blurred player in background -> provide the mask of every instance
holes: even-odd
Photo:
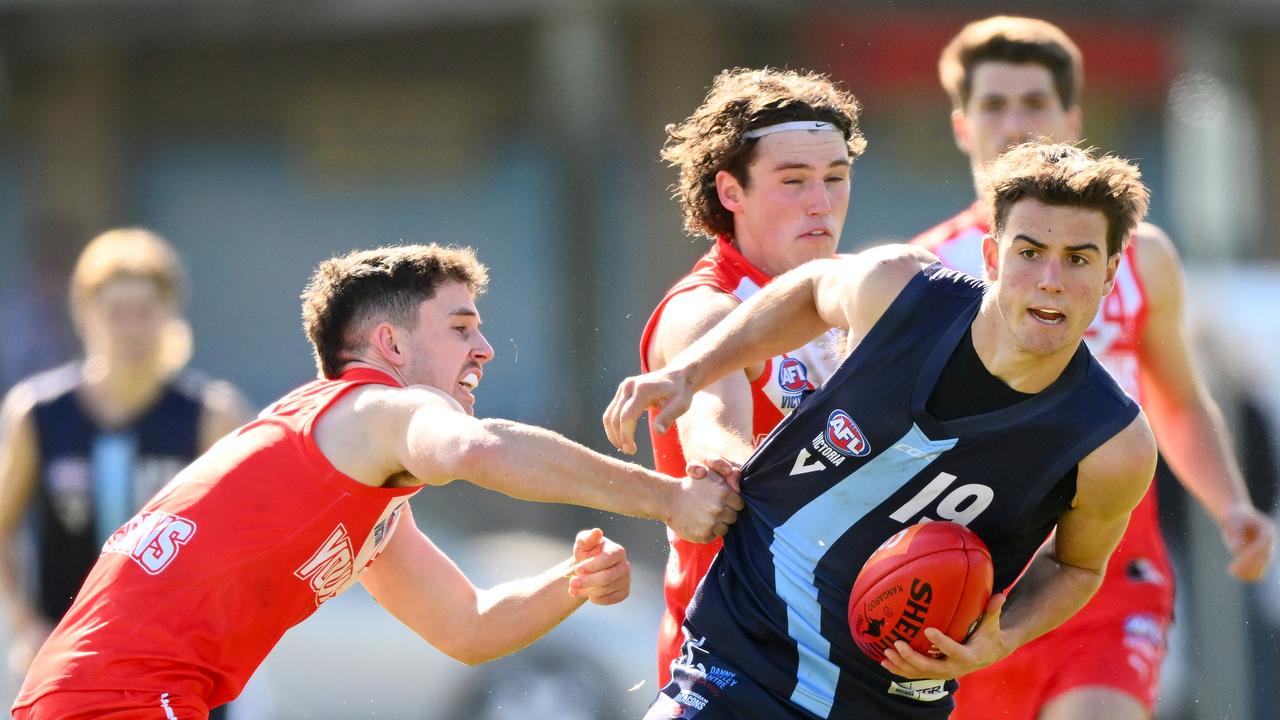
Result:
[[[642,371],[657,370],[775,277],[809,260],[834,256],[849,204],[851,164],[866,145],[857,125],[858,103],[822,76],[791,71],[735,69],[719,74],[703,104],[682,124],[668,126],[663,158],[680,169],[677,190],[688,234],[714,238],[714,245],[664,297],[649,320],[640,342]],[[838,360],[833,340],[824,334],[803,345],[728,375],[695,394],[690,410],[667,433],[651,429],[656,470],[679,477],[718,458],[743,463],[760,440],[831,374]],[[693,594],[721,543],[693,544],[670,534],[671,550],[664,581],[666,606],[658,637],[659,688],[670,679],[670,664],[679,654],[684,639],[680,629]]]
[[[1086,342],[1126,391],[1145,408],[1161,451],[1176,475],[1219,525],[1233,560],[1228,571],[1237,579],[1253,582],[1264,576],[1275,535],[1270,520],[1253,506],[1226,436],[1221,414],[1203,386],[1192,363],[1183,317],[1183,278],[1177,253],[1164,231],[1141,222],[1125,247],[1114,286],[1085,335]],[[1159,529],[1154,484],[1133,514],[1127,533],[1109,564],[1103,586],[1087,607],[1055,631],[1024,647],[999,665],[962,679],[955,717],[963,719],[1146,718],[1152,713],[1173,609],[1173,573]],[[939,64],[940,79],[952,102],[952,126],[958,148],[968,156],[976,179],[1002,152],[1025,140],[1042,136],[1065,143],[1081,140],[1082,60],[1077,46],[1056,26],[1037,19],[999,16],[968,24],[944,49]],[[950,267],[981,276],[982,238],[991,231],[987,204],[980,199],[956,217],[918,236],[913,242],[934,252]]]
[[[1135,167],[1117,158],[1094,158],[1073,146],[1028,144],[1002,156],[987,181],[996,231],[984,239],[983,259],[992,284],[946,269],[927,251],[904,245],[883,246],[844,258],[815,260],[775,280],[661,370],[622,383],[605,417],[610,441],[631,453],[636,419],[648,408],[657,427],[666,428],[705,384],[834,326],[848,331],[847,355],[837,371],[767,438],[742,468],[741,491],[746,507],[697,591],[684,625],[689,639],[647,718],[890,720],[947,718],[955,677],[992,663],[1066,619],[1094,593],[1131,512],[1149,485],[1156,460],[1154,441],[1136,403],[1123,392],[1082,343],[1081,336],[1113,281],[1124,239],[1145,212],[1148,196]],[[1005,613],[1002,594],[994,596],[972,637],[961,645],[932,627],[922,630],[943,656],[919,654],[898,639],[879,665],[859,651],[851,633],[907,638],[921,632],[905,609],[892,628],[851,630],[847,610],[854,579],[876,547],[905,528],[930,518],[961,522],[980,536],[991,551],[997,588],[1005,587],[1027,569]],[[925,616],[930,602],[927,588],[915,596]],[[1051,553],[1036,553],[1057,525]]]
[[[107,231],[90,242],[78,259],[71,281],[70,308],[85,357],[20,382],[6,396],[0,428],[0,594],[6,599],[15,640],[8,650],[9,669],[21,676],[54,625],[65,614],[108,536],[186,465],[250,416],[244,400],[229,383],[209,379],[185,367],[192,349],[189,328],[182,315],[186,277],[178,255],[164,239],[140,227]],[[31,588],[23,588],[14,547],[20,524],[31,514],[36,570]]]
[[[487,272],[470,250],[431,245],[357,252],[320,263],[303,295],[303,318],[322,378],[290,393],[201,456],[109,538],[73,606],[35,658],[13,711],[22,720],[151,717],[190,720],[234,698],[286,630],[309,617],[319,606],[360,580],[380,605],[446,654],[468,663],[484,662],[527,646],[587,601],[612,605],[629,593],[630,573],[625,551],[594,529],[578,534],[571,557],[536,576],[480,591],[416,526],[408,500],[426,485],[444,485],[458,478],[529,500],[573,503],[664,521],[690,540],[706,541],[726,532],[742,502],[718,474],[678,480],[592,452],[552,432],[513,422],[473,418],[474,393],[494,352],[482,333],[474,300],[487,283]]]

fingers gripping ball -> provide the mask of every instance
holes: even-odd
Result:
[[[898,640],[906,641],[918,652],[929,653],[933,646],[922,631],[927,627],[935,627],[961,643],[978,624],[992,593],[993,571],[991,556],[984,542],[968,528],[953,522],[935,521],[911,526],[892,536],[871,555],[856,578],[849,601],[848,618],[853,638],[861,650],[876,663],[884,659],[883,651]]]

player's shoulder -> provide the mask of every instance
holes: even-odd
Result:
[[[1090,486],[1099,489],[1105,497],[1113,499],[1117,504],[1132,506],[1146,490],[1155,469],[1157,455],[1155,438],[1144,413],[1138,412],[1129,424],[1103,443],[1080,463],[1081,479]]]
[[[170,384],[174,391],[200,406],[204,411],[228,415],[245,415],[248,411],[248,402],[238,388],[229,381],[211,376],[201,371],[189,368],[185,368],[175,374]]]
[[[348,405],[356,419],[361,422],[368,422],[378,418],[406,418],[416,413],[457,413],[463,411],[457,401],[443,391],[426,385],[396,386],[370,383],[358,386],[349,391],[338,403]]]
[[[662,315],[659,332],[665,327],[709,324],[713,325],[739,305],[741,301],[733,295],[708,285],[698,285],[673,295],[668,301]]]
[[[842,260],[846,265],[840,272],[848,274],[858,285],[862,301],[880,299],[891,302],[914,280],[919,279],[923,282],[947,288],[954,286],[959,288],[970,287],[980,289],[981,283],[960,272],[947,269],[933,252],[920,246],[908,244],[887,244],[869,248],[853,256],[843,256]]]
[[[16,384],[9,393],[20,399],[28,401],[34,405],[50,403],[71,393],[83,383],[83,364],[77,361],[68,363],[36,373]]]
[[[1171,272],[1180,272],[1181,264],[1176,246],[1169,235],[1160,227],[1148,222],[1141,222],[1133,233],[1134,249],[1137,256],[1138,273],[1147,281],[1166,276]]]
[[[29,420],[33,414],[40,398],[31,377],[16,384],[6,392],[0,403],[0,430]]]

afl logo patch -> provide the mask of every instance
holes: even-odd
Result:
[[[869,451],[869,445],[863,433],[847,412],[837,408],[830,414],[825,432],[825,439],[829,445],[842,455],[853,457],[861,457],[867,455]]]
[[[786,393],[799,393],[808,389],[807,368],[800,360],[792,357],[785,357],[780,364],[778,372],[778,383]]]

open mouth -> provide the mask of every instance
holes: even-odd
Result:
[[[458,381],[460,385],[468,391],[474,391],[480,381],[480,377],[476,372],[472,371],[467,373],[463,378]]]
[[[1044,324],[1051,325],[1057,325],[1065,322],[1065,314],[1059,311],[1048,308],[1030,308],[1027,312],[1031,315],[1038,321]]]

